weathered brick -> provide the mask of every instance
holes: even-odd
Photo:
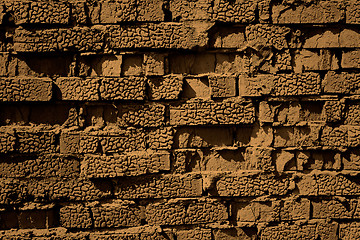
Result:
[[[69,24],[70,18],[70,6],[64,2],[36,2],[34,1],[30,3],[29,14],[29,23],[34,24]]]
[[[209,25],[208,23],[204,23],[193,26],[191,24],[167,23],[161,23],[157,24],[153,23],[147,23],[139,26],[125,26],[113,27],[109,29],[110,33],[109,44],[110,48],[114,49],[133,48],[154,48],[152,49],[165,48],[190,49],[197,47],[201,47],[206,45],[207,36],[205,32]]]
[[[134,21],[136,18],[136,2],[133,0],[118,0],[114,1],[105,1],[101,2],[101,10],[99,14],[100,16],[100,23],[104,24],[115,23],[130,21]]]
[[[312,218],[319,219],[351,219],[353,216],[357,202],[353,201],[345,201],[341,202],[338,200],[320,200],[318,201],[312,201]]]
[[[281,50],[289,47],[289,42],[286,37],[291,33],[290,28],[281,26],[262,24],[256,24],[254,25],[250,25],[246,27],[245,34],[247,40],[249,45],[254,46],[268,46],[268,47],[272,46],[276,49]]]
[[[329,93],[348,94],[359,94],[360,90],[358,87],[360,79],[359,80],[360,75],[355,73],[340,73],[338,74],[334,72],[331,72],[327,73],[322,84],[325,93]]]
[[[282,201],[281,202],[280,213],[280,217],[281,221],[290,221],[308,219],[310,218],[311,209],[311,205],[310,200],[303,198],[299,198],[301,199],[286,199]]]
[[[342,223],[340,224],[339,237],[344,240],[354,240],[359,238],[360,236],[360,230],[359,232],[360,227],[360,223],[358,222],[350,222],[348,223]]]
[[[134,176],[155,173],[162,171],[170,170],[170,152],[163,152],[139,151],[137,152],[132,152],[126,155],[110,156],[86,155],[84,160],[81,163],[81,174],[88,178],[103,178],[125,176]]]
[[[59,217],[60,225],[63,227],[68,228],[87,229],[92,227],[93,223],[91,213],[89,206],[88,206],[81,204],[72,204],[74,205],[69,205],[61,207],[59,213]]]
[[[49,129],[50,130],[38,128],[40,129],[29,127],[22,128],[16,129],[16,136],[17,142],[16,151],[20,153],[52,153],[56,151],[56,131]]]
[[[348,129],[346,126],[342,125],[338,127],[335,127],[325,126],[322,131],[321,138],[321,145],[326,146],[346,146],[349,144],[348,137]]]
[[[359,195],[360,189],[357,183],[348,176],[339,174],[332,174],[329,172],[322,173],[310,175],[301,176],[300,180],[297,184],[299,191],[300,195],[321,196],[346,196]]]
[[[27,30],[19,28],[15,29],[14,40],[14,49],[18,52],[43,52],[66,51],[76,50],[81,52],[86,51],[97,51],[101,50],[104,44],[104,33],[102,30],[95,27],[73,27],[75,28],[67,29],[63,28],[59,29]]]
[[[170,124],[173,125],[208,125],[206,124],[214,125],[218,124],[222,125],[227,124],[249,124],[254,122],[254,118],[255,110],[251,103],[240,98],[230,98],[222,102],[204,101],[189,101],[179,106],[175,107],[170,107]]]
[[[146,144],[144,131],[141,129],[120,129],[113,131],[108,131],[88,132],[90,133],[82,132],[80,135],[80,146],[79,153],[96,153],[100,151],[104,153],[116,153],[132,151],[145,150]]]
[[[0,98],[2,102],[11,101],[49,101],[52,96],[52,83],[51,79],[47,78],[22,78],[0,78]]]
[[[196,240],[207,239],[211,239],[212,235],[211,234],[211,229],[207,229],[195,228],[196,229],[186,230],[182,230],[176,231],[176,239],[181,240],[188,240],[192,239]]]
[[[212,16],[211,15],[211,0],[190,1],[188,0],[185,1],[181,0],[172,0],[174,1],[170,1],[170,9],[169,9],[172,14],[172,19],[175,21],[179,21],[200,20],[210,20]]]
[[[0,152],[2,153],[6,153],[11,152],[15,150],[16,139],[14,129],[12,128],[11,128],[4,127],[0,128]]]
[[[202,181],[199,175],[164,175],[160,176],[152,176],[138,177],[134,179],[126,179],[120,180],[115,182],[115,196],[119,198],[125,199],[148,198],[162,198],[185,197],[191,197],[200,196],[202,193]]]
[[[160,77],[154,77],[148,78],[149,92],[150,90],[149,96],[150,100],[173,100],[178,99],[183,86],[183,79],[182,75],[172,74]]]
[[[141,214],[140,210],[138,206],[136,206],[134,202],[126,201],[114,201],[110,203],[101,204],[97,204],[90,207],[95,228],[111,228],[129,226],[140,226],[140,221]]]
[[[305,49],[303,49],[295,52],[294,64],[294,69],[296,73],[300,73],[304,71],[312,71],[331,70],[335,70],[339,69],[339,61],[337,57],[331,50],[327,49],[321,49],[318,51],[313,51]]]
[[[259,175],[253,174],[248,176],[239,174],[235,174],[231,175],[226,175],[217,180],[216,185],[217,195],[222,196],[233,196],[231,197],[240,196],[252,196],[275,195],[283,195],[287,193],[290,189],[291,181],[287,178],[278,178],[272,175]]]
[[[97,182],[90,181],[84,178],[64,179],[49,178],[40,180],[38,179],[33,179],[23,183],[26,187],[28,195],[36,201],[41,201],[45,202],[50,201],[88,201],[99,200],[110,196],[111,192],[111,187],[109,182],[102,181],[101,183]]]
[[[350,0],[351,1],[346,1],[346,23],[351,24],[358,24],[360,21],[360,14],[359,16],[360,5],[358,1],[354,1]]]
[[[21,202],[26,196],[26,192],[25,185],[17,179],[13,178],[1,178],[0,181],[0,204],[13,204]]]
[[[232,214],[233,218],[238,222],[248,222],[252,223],[259,222],[269,222],[278,221],[280,220],[279,215],[279,209],[276,209],[276,203],[274,202],[258,202],[252,201],[254,202],[233,202],[231,206]]]
[[[151,103],[153,104],[135,105],[121,105],[118,119],[117,124],[122,127],[138,126],[139,127],[158,127],[164,125],[165,117],[165,105],[159,104]]]
[[[145,85],[146,81],[143,77],[131,76],[126,77],[117,77],[119,78],[111,77],[101,78],[100,89],[99,87],[100,96],[102,100],[143,100],[145,97]]]
[[[171,127],[161,127],[159,128],[153,129],[148,132],[147,139],[147,143],[149,148],[155,150],[167,149],[171,149],[173,145],[174,139],[173,141],[174,135],[174,129]]]
[[[274,5],[272,8],[272,17],[273,23],[280,24],[306,24],[311,23],[315,24],[328,23],[335,23],[342,22],[345,18],[345,4],[340,1],[318,1],[308,5],[302,4],[295,6],[288,6],[284,4],[278,5]]]
[[[60,90],[60,96],[61,100],[65,100],[86,101],[94,101],[99,100],[98,89],[99,91],[99,80],[94,78],[88,78],[86,79],[74,77],[65,78],[63,77],[57,79],[55,83],[56,87]]]
[[[321,83],[320,76],[315,73],[305,73],[303,74],[288,74],[266,75],[259,75],[255,77],[249,77],[244,75],[240,76],[239,89],[240,87],[240,96],[258,97],[263,95],[278,96],[285,96],[308,95],[319,95],[321,91]]]
[[[232,228],[227,228],[213,229],[214,240],[222,240],[220,239],[235,240],[239,239],[246,240],[253,240],[257,239],[257,231],[255,228],[249,227],[236,227]]]
[[[165,74],[165,68],[166,64],[165,63],[166,59],[166,55],[165,54],[153,53],[146,53],[148,54],[144,54],[144,61],[145,75],[150,76],[161,76]]]
[[[360,51],[358,50],[350,50],[348,51],[343,51],[341,61],[341,67],[345,69],[348,68],[350,69],[355,68],[360,68]]]
[[[303,31],[307,36],[304,41],[303,48],[311,49],[334,48],[355,48],[359,46],[360,42],[359,38],[360,34],[357,29],[349,28],[332,28],[313,28]]]
[[[80,133],[78,132],[70,132],[66,133],[62,132],[60,136],[60,153],[65,154],[75,154],[79,152],[80,146]]]
[[[209,78],[209,82],[211,89],[211,96],[214,98],[236,97],[236,78],[234,77],[228,76],[224,76],[210,75]]]
[[[164,7],[165,1],[163,0],[138,0],[140,1],[136,1],[137,7],[137,21],[149,21],[153,22],[158,21],[164,21],[165,19],[165,13],[163,9]]]
[[[176,132],[174,139],[174,144],[175,148],[195,148],[214,147],[218,147],[233,146],[233,128],[217,127],[205,127],[203,128],[179,128]]]
[[[213,6],[212,19],[216,21],[225,22],[248,23],[252,23],[255,19],[255,13],[257,5],[257,1],[249,1],[243,2],[238,0],[229,2],[230,1],[221,0],[219,1],[215,1]]]
[[[38,156],[25,156],[21,155],[9,156],[5,157],[0,163],[0,177],[12,177],[16,178],[33,177],[61,177],[65,178],[70,177],[76,177],[80,174],[79,160],[77,157],[68,155],[50,154]]]
[[[151,225],[174,225],[191,224],[208,223],[226,221],[228,218],[227,210],[226,206],[222,203],[217,201],[203,199],[189,200],[178,200],[174,199],[169,201],[150,204],[146,206],[146,218],[147,222]]]

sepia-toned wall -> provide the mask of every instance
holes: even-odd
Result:
[[[360,2],[353,0],[64,0],[55,1],[0,0],[0,239],[99,239],[236,240],[278,240],[285,239],[341,240],[360,239]]]

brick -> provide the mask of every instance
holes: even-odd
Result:
[[[183,86],[183,75],[172,74],[160,77],[156,77],[148,78],[149,92],[149,99],[152,100],[173,100],[178,99],[182,90]]]
[[[139,177],[135,179],[131,179],[118,181],[115,182],[115,196],[122,199],[150,198],[162,198],[185,197],[191,197],[200,196],[202,193],[202,181],[198,175],[160,175],[158,176],[149,176]]]
[[[152,21],[150,22],[159,21],[164,21],[165,19],[165,13],[163,9],[165,2],[166,1],[160,0],[140,0],[136,2],[137,6],[137,21]]]
[[[247,43],[245,37],[245,29],[243,28],[234,28],[236,27],[228,28],[223,27],[216,30],[219,30],[212,36],[212,40],[215,42],[211,46],[215,48],[227,48],[240,49],[244,47]],[[234,57],[234,61],[241,62],[241,59],[239,55],[236,56],[238,57]],[[225,54],[228,55],[230,54]]]
[[[211,125],[218,124],[222,125],[226,124],[249,124],[254,122],[254,108],[251,103],[239,98],[235,98],[231,99],[228,99],[222,102],[204,101],[189,101],[183,104],[178,107],[170,107],[170,125],[205,125],[209,124]]]
[[[13,156],[8,156],[4,158],[0,164],[0,177],[12,177],[16,178],[33,177],[61,177],[65,178],[74,177],[78,177],[80,172],[79,161],[78,157],[64,155],[54,154],[37,156],[28,156],[24,157],[23,155]]]
[[[267,222],[279,221],[279,210],[276,209],[276,204],[273,202],[257,202],[253,201],[255,202],[233,202],[231,206],[232,215],[237,222],[248,222],[252,223]]]
[[[245,164],[244,169],[249,170],[254,170],[271,171],[275,171],[274,166],[272,158],[272,148],[260,147],[247,147],[245,153]]]
[[[348,68],[350,69],[355,68],[360,68],[360,51],[358,50],[350,50],[348,51],[343,51],[341,61],[341,67],[345,69]]]
[[[66,133],[62,132],[60,136],[60,153],[65,154],[71,154],[78,153],[80,148],[80,133],[78,132],[70,132]]]
[[[215,229],[212,231],[214,236],[214,240],[219,240],[223,239],[234,240],[240,239],[247,240],[253,240],[257,239],[257,235],[256,232],[258,231],[253,228],[249,227],[242,227],[244,228],[239,227],[235,227],[233,228],[225,228]]]
[[[208,223],[226,221],[228,218],[227,210],[226,206],[222,203],[217,201],[209,200],[204,199],[204,200],[199,199],[197,200],[175,200],[177,199],[166,202],[153,203],[146,206],[146,219],[149,225],[172,225],[193,224]]]
[[[189,49],[206,45],[207,36],[205,34],[206,29],[209,27],[209,23],[204,23],[193,26],[189,23],[185,24],[173,23],[161,23],[157,24],[153,23],[145,23],[139,26],[118,26],[110,28],[109,45],[113,49],[134,48],[151,48],[155,49],[164,48]]]
[[[238,196],[246,196],[250,197],[252,196],[275,195],[283,195],[287,193],[290,189],[291,180],[284,178],[277,178],[271,175],[249,175],[249,176],[238,174],[234,174],[232,175],[226,175],[220,178],[216,183],[217,195],[222,196],[229,196],[233,197]]]
[[[52,83],[51,79],[47,78],[27,78],[0,78],[0,98],[2,102],[11,101],[47,101],[51,100],[52,94]]]
[[[139,105],[123,105],[120,107],[120,111],[118,119],[117,124],[122,127],[129,127],[133,126],[146,127],[158,127],[164,125],[165,117],[165,105],[160,104],[151,103],[153,104]]]
[[[282,27],[274,25],[258,24],[250,25],[246,27],[245,31],[245,35],[249,45],[254,46],[272,46],[276,49],[281,50],[285,48],[289,48],[289,43],[287,37],[290,33],[290,28],[286,27]]]
[[[17,179],[13,178],[1,178],[0,185],[0,204],[15,204],[21,202],[26,196],[26,194],[25,185]]]
[[[353,201],[347,201],[341,202],[338,200],[320,200],[318,201],[312,201],[312,218],[319,219],[352,219],[355,209],[355,204],[357,204],[357,202]]]
[[[165,54],[153,53],[146,53],[148,54],[144,54],[144,61],[145,75],[150,76],[160,76],[165,75],[165,68],[166,64],[165,63],[166,59],[166,55]]]
[[[145,150],[146,144],[145,138],[145,134],[142,129],[121,129],[110,132],[106,131],[93,132],[91,133],[82,132],[80,135],[80,146],[79,153],[96,153],[100,151],[104,153],[118,153],[126,151],[127,152]]]
[[[6,13],[10,14],[11,17],[13,17],[13,22],[17,25],[28,23],[29,23],[29,17],[30,3],[27,1],[4,1],[5,9],[6,9]]]
[[[136,2],[132,0],[117,0],[115,1],[103,1],[101,4],[101,10],[99,14],[100,16],[100,23],[104,24],[112,23],[116,23],[130,21],[134,21],[136,18]]]
[[[51,2],[49,3],[45,2],[32,2],[30,3],[29,14],[29,23],[34,24],[69,24],[70,20],[70,7],[68,4],[60,2]]]
[[[29,239],[33,238],[44,239],[49,238],[64,239],[85,240],[87,239],[87,233],[80,232],[74,233],[68,232],[65,228],[57,227],[58,228],[40,229],[26,229],[19,231],[17,231],[13,229],[12,230],[0,231],[0,236],[6,239],[10,238],[11,239]]]
[[[74,205],[69,205],[61,207],[59,213],[59,218],[60,224],[62,227],[69,228],[84,229],[88,229],[92,227],[93,226],[93,222],[90,209],[89,206],[86,206],[82,204],[72,204]]]
[[[127,226],[140,226],[140,210],[138,206],[136,206],[134,202],[126,201],[114,201],[114,202],[103,204],[98,204],[90,207],[91,210],[95,228],[111,228]]]
[[[274,226],[265,227],[262,231],[261,234],[261,239],[264,240],[270,240],[291,239],[316,239],[316,224],[297,225],[281,224],[280,225]]]
[[[311,210],[311,205],[310,200],[303,198],[299,198],[301,199],[287,199],[281,202],[280,215],[281,222],[282,221],[290,221],[308,219],[310,218]]]
[[[246,23],[250,23],[254,21],[255,19],[255,13],[257,5],[257,1],[246,1],[248,2],[234,1],[230,2],[223,0],[218,1],[214,2],[212,15],[212,19],[217,21],[224,22]]]
[[[257,97],[266,95],[275,96],[285,96],[308,95],[319,95],[321,91],[321,87],[320,76],[315,73],[305,73],[303,74],[288,74],[266,75],[259,75],[255,77],[248,77],[244,75],[240,76],[239,84],[240,92],[240,96]]]
[[[358,31],[350,28],[312,28],[314,29],[307,30],[306,33],[307,36],[304,42],[303,48],[313,49],[318,48],[357,48],[360,44],[359,35],[360,35]]]
[[[360,4],[356,1],[347,1],[346,12],[346,23],[351,24],[358,24],[360,21],[360,14],[359,16]]]
[[[99,90],[101,99],[104,100],[143,100],[145,97],[145,85],[146,81],[143,77],[131,76],[126,77],[111,77],[101,78],[101,82]]]
[[[327,122],[335,122],[335,123],[340,121],[343,119],[343,115],[345,107],[345,102],[343,101],[325,101],[323,109],[324,111],[325,117]]]
[[[176,239],[181,240],[188,240],[192,239],[196,240],[207,239],[211,239],[211,230],[209,229],[203,229],[195,228],[197,229],[185,230],[180,230],[176,232]]]
[[[203,172],[218,171],[237,171],[241,170],[246,169],[246,161],[244,161],[244,149],[232,149],[206,150],[201,150],[197,149],[195,150],[191,150],[186,153],[186,163],[185,167],[186,167],[191,171],[199,171]]]
[[[329,93],[348,94],[359,94],[360,90],[358,88],[359,79],[360,75],[355,73],[340,73],[338,74],[334,72],[328,72],[326,75],[322,84],[325,93]]]
[[[14,130],[13,128],[9,128],[3,127],[1,128],[0,129],[0,152],[2,153],[6,153],[11,152],[15,150],[16,139]]]
[[[56,226],[55,221],[55,211],[52,205],[48,206],[40,206],[39,209],[25,209],[24,211],[22,208],[18,215],[19,228],[22,229],[34,229],[47,228]]]
[[[321,49],[318,51],[313,51],[305,49],[295,51],[294,69],[296,73],[300,73],[304,71],[314,71],[331,70],[335,70],[339,69],[339,65],[338,63],[339,61],[337,57],[331,50],[325,49]]]
[[[170,54],[168,57],[169,65],[169,69],[170,73],[181,74],[187,75],[190,74],[192,75],[207,74],[214,72],[216,61],[215,54],[211,53],[205,53],[203,54]]]
[[[321,145],[326,146],[347,146],[349,142],[348,141],[348,129],[346,126],[342,125],[338,127],[335,127],[325,126],[322,131],[321,138]]]
[[[88,27],[73,27],[75,28],[67,29],[63,28],[59,29],[28,30],[16,28],[14,36],[14,49],[18,52],[43,52],[66,51],[74,50],[83,52],[84,51],[97,51],[101,50],[104,44],[104,34],[102,30],[95,27],[90,28]]]
[[[257,123],[255,124],[251,126],[241,127],[237,127],[236,130],[235,141],[235,145],[241,147],[245,147],[249,146],[256,147],[268,147],[272,145],[274,137],[274,129],[268,126],[261,126]]]
[[[210,75],[209,78],[209,82],[211,90],[211,94],[213,98],[217,98],[234,97],[236,96],[236,78],[234,77],[226,76],[222,76]]]
[[[211,97],[211,90],[207,78],[186,78],[184,79],[183,90],[181,96],[182,98],[187,99],[196,98],[209,100]]]
[[[173,237],[171,232],[166,230],[164,231],[155,226],[142,226],[138,227],[128,227],[130,228],[103,231],[99,230],[100,231],[95,231],[90,233],[88,239],[93,240],[97,240],[104,239],[108,240],[113,239],[127,239],[138,240],[140,239],[149,240],[153,239],[158,240],[164,240],[168,238],[169,237]]]
[[[33,128],[28,128],[27,127],[20,129],[16,129],[16,134],[17,142],[16,151],[20,153],[42,153],[40,152],[49,153],[54,153],[56,150],[56,134],[54,130],[45,130]]]
[[[224,127],[204,127],[202,128],[179,128],[176,132],[174,139],[174,148],[197,148],[214,147],[218,147],[233,146],[233,129]]]
[[[212,16],[211,15],[211,3],[213,3],[209,0],[205,0],[195,1],[197,2],[186,0],[187,1],[179,0],[173,0],[175,1],[170,1],[170,11],[172,14],[172,19],[175,21],[180,21],[201,20],[210,20]]]
[[[355,196],[359,194],[360,189],[357,183],[347,176],[345,175],[326,173],[320,173],[313,175],[306,175],[302,176],[300,180],[297,184],[299,191],[299,195],[322,196],[351,196],[355,195]]]
[[[231,76],[237,76],[241,73],[246,72],[246,62],[247,62],[245,58],[242,54],[220,53],[215,54],[216,57],[215,74]],[[236,39],[232,40],[225,38],[220,41],[222,41],[221,46],[224,46],[224,48],[229,47],[233,44],[238,43],[239,40]],[[232,43],[233,40],[236,43]]]
[[[81,163],[81,173],[84,177],[91,178],[104,178],[126,176],[135,176],[147,174],[156,173],[163,171],[170,170],[170,153],[166,152],[153,152],[140,151],[136,152],[132,152],[126,155],[110,156],[86,155],[84,159]]]
[[[72,77],[68,78],[58,78],[55,83],[55,84],[60,91],[61,100],[85,101],[94,101],[99,100],[98,90],[99,88],[99,80],[94,78],[95,79],[86,78],[88,79],[79,78],[75,77]]]
[[[348,223],[342,223],[340,224],[339,237],[344,240],[354,240],[359,238],[360,237],[360,233],[359,229],[360,227],[360,223],[358,222],[350,222]]]
[[[147,138],[147,143],[149,148],[152,149],[156,150],[165,149],[172,149],[173,144],[174,140],[174,129],[171,127],[161,127],[159,128],[150,130],[148,133]]]
[[[310,126],[300,127],[280,127],[274,129],[274,147],[293,147],[297,146],[302,147],[312,147],[320,145],[322,141],[323,135],[320,136],[321,130],[323,126],[315,124]]]
[[[360,153],[358,149],[350,149],[346,155],[344,154],[342,158],[343,169],[346,170],[359,170],[360,168]]]
[[[45,202],[50,201],[60,201],[58,200],[67,201],[91,201],[103,199],[109,197],[111,193],[110,185],[109,182],[103,181],[101,183],[93,181],[84,178],[64,179],[51,178],[39,180],[40,179],[33,179],[23,183],[26,187],[28,196],[37,201]]]
[[[284,5],[276,5],[272,7],[272,15],[273,23],[278,24],[306,24],[311,23],[315,24],[328,23],[335,23],[342,22],[345,18],[345,6],[342,2],[338,1],[320,1],[308,5],[302,4],[292,7]]]

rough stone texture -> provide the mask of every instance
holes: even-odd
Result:
[[[360,72],[360,3],[355,0],[52,0],[2,0],[0,4],[0,239],[79,240],[121,239],[130,240],[260,240],[310,239],[315,240],[360,239],[360,180]]]

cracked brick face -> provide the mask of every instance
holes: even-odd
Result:
[[[354,0],[76,0],[47,1],[29,0],[2,0],[0,4],[0,239],[71,239],[220,240],[224,239],[267,240],[287,239],[342,240],[359,239],[360,219],[360,126],[360,29],[360,4]]]

